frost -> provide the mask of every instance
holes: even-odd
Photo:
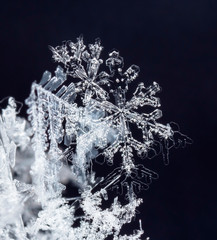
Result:
[[[139,73],[139,66],[133,65],[125,70],[123,60],[118,51],[112,51],[108,56],[104,65],[100,55],[103,48],[98,38],[94,44],[84,45],[83,38],[79,37],[76,43],[69,41],[58,47],[50,47],[55,61],[62,65],[57,66],[54,76],[48,71],[44,72],[40,82],[32,84],[30,96],[26,101],[28,108],[28,121],[17,116],[19,112],[19,103],[12,98],[8,98],[8,107],[2,108],[0,119],[0,239],[39,239],[66,240],[95,239],[104,240],[110,236],[115,240],[140,240],[143,233],[141,221],[139,221],[140,228],[129,235],[123,235],[122,226],[130,223],[136,214],[136,209],[143,201],[137,196],[141,190],[148,189],[153,179],[157,179],[159,175],[152,170],[145,167],[144,158],[152,158],[157,155],[162,154],[164,161],[168,164],[169,150],[173,147],[182,147],[191,143],[191,139],[180,133],[176,124],[172,123],[163,124],[158,122],[162,115],[159,98],[155,96],[161,89],[155,81],[151,86],[145,87],[144,83],[135,84]],[[104,176],[97,169],[97,163],[103,164],[111,172]],[[70,193],[68,186],[73,186],[77,193],[68,197],[66,193]],[[110,190],[117,189],[117,196],[113,199]],[[146,106],[153,108],[151,112],[143,112]],[[121,195],[125,196],[124,201]]]

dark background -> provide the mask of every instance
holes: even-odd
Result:
[[[150,236],[152,240],[188,240],[217,239],[217,209],[216,172],[216,124],[217,116],[216,112],[217,102],[216,95],[217,69],[217,4],[216,0],[143,0],[125,1],[121,0],[95,1],[70,0],[54,1],[16,1],[1,2],[0,11],[0,78],[1,84],[0,97],[13,96],[18,100],[23,102],[30,92],[31,83],[35,80],[40,80],[42,73],[46,70],[53,71],[57,65],[51,61],[51,53],[48,49],[48,45],[57,46],[64,40],[75,40],[82,32],[86,44],[94,42],[95,38],[100,37],[106,54],[115,47],[125,59],[126,68],[133,63],[139,65],[141,70],[139,80],[144,82],[146,86],[155,81],[159,83],[163,90],[159,95],[161,99],[163,114],[162,123],[174,121],[180,124],[181,130],[194,140],[194,144],[184,149],[170,151],[170,166],[164,166],[162,161],[153,160],[154,170],[160,174],[160,179],[154,182],[149,190],[140,194],[144,199],[139,216],[143,221],[144,236]],[[134,225],[138,227],[136,221]]]

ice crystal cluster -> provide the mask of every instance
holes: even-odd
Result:
[[[1,108],[0,123],[0,240],[14,239],[23,240],[27,239],[40,240],[96,240],[112,239],[117,240],[136,240],[141,239],[143,232],[140,219],[137,230],[133,231],[131,235],[124,235],[121,230],[123,225],[130,223],[136,214],[136,209],[143,201],[138,197],[140,190],[147,189],[153,180],[158,178],[158,174],[145,167],[145,160],[161,153],[166,164],[168,163],[168,152],[170,148],[184,146],[191,140],[179,132],[174,124],[162,124],[157,121],[162,115],[159,98],[155,96],[160,90],[159,85],[155,82],[147,88],[144,83],[135,83],[139,73],[139,67],[135,65],[125,69],[123,59],[116,50],[112,51],[104,62],[100,57],[103,48],[98,39],[92,44],[85,46],[81,36],[75,43],[70,41],[64,42],[62,46],[50,47],[53,54],[53,58],[58,65],[53,76],[50,72],[45,71],[39,83],[33,82],[30,95],[26,101],[28,108],[28,120],[18,117],[20,104],[11,97],[7,99],[8,103],[5,108]],[[146,113],[143,109],[148,106],[153,110]],[[99,171],[98,166],[104,166],[105,172]],[[69,197],[70,190],[77,192]],[[69,191],[68,186],[73,186]]]

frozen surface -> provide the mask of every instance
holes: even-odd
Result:
[[[168,164],[169,149],[173,147],[183,147],[191,141],[188,137],[180,133],[176,124],[172,123],[163,124],[158,121],[162,115],[159,98],[155,96],[161,89],[155,81],[152,85],[146,87],[143,82],[136,83],[140,67],[133,65],[125,69],[123,59],[117,51],[110,52],[105,62],[99,57],[103,48],[98,38],[94,44],[85,45],[81,36],[76,43],[69,41],[58,47],[50,47],[53,54],[53,59],[61,65],[57,66],[54,76],[48,71],[44,73],[40,82],[32,84],[30,96],[26,101],[28,108],[28,121],[18,117],[18,105],[13,98],[8,98],[8,106],[1,111],[0,122],[0,239],[27,239],[76,240],[85,239],[92,240],[97,239],[102,240],[111,235],[114,240],[140,240],[143,233],[141,221],[137,224],[140,228],[128,236],[122,234],[121,229],[124,224],[129,224],[136,213],[136,208],[142,203],[142,199],[138,198],[140,190],[147,189],[153,180],[158,178],[158,174],[144,166],[144,159],[161,154],[166,164]],[[72,184],[79,194],[72,197],[66,197],[63,193],[68,191],[67,186]],[[109,174],[97,173],[96,163],[104,164],[106,168],[111,170]],[[148,105],[153,111],[147,113],[142,110]],[[115,190],[116,197],[112,199],[111,190]],[[125,196],[123,201],[121,195]]]

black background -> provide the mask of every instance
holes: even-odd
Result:
[[[160,179],[154,182],[149,190],[140,194],[144,199],[139,216],[143,221],[144,237],[149,236],[154,240],[188,240],[217,239],[217,196],[215,176],[216,172],[216,124],[217,116],[216,112],[217,102],[216,98],[217,64],[217,0],[143,0],[125,1],[121,0],[95,1],[70,0],[54,1],[16,1],[6,1],[0,5],[0,79],[1,83],[0,97],[13,96],[18,100],[23,102],[30,92],[31,83],[35,80],[40,80],[42,73],[46,70],[53,71],[57,65],[51,61],[51,53],[48,49],[48,45],[57,46],[64,40],[70,40],[75,41],[80,34],[84,35],[85,43],[92,43],[97,37],[101,39],[105,54],[114,48],[118,49],[125,60],[126,68],[131,64],[139,65],[141,70],[139,80],[144,82],[146,86],[155,81],[159,83],[163,90],[159,95],[161,99],[163,114],[162,123],[174,121],[180,124],[181,130],[194,140],[194,144],[184,149],[179,149],[170,153],[170,165],[165,167],[162,161],[153,160],[153,169],[160,174]],[[137,222],[131,226],[138,227]]]

